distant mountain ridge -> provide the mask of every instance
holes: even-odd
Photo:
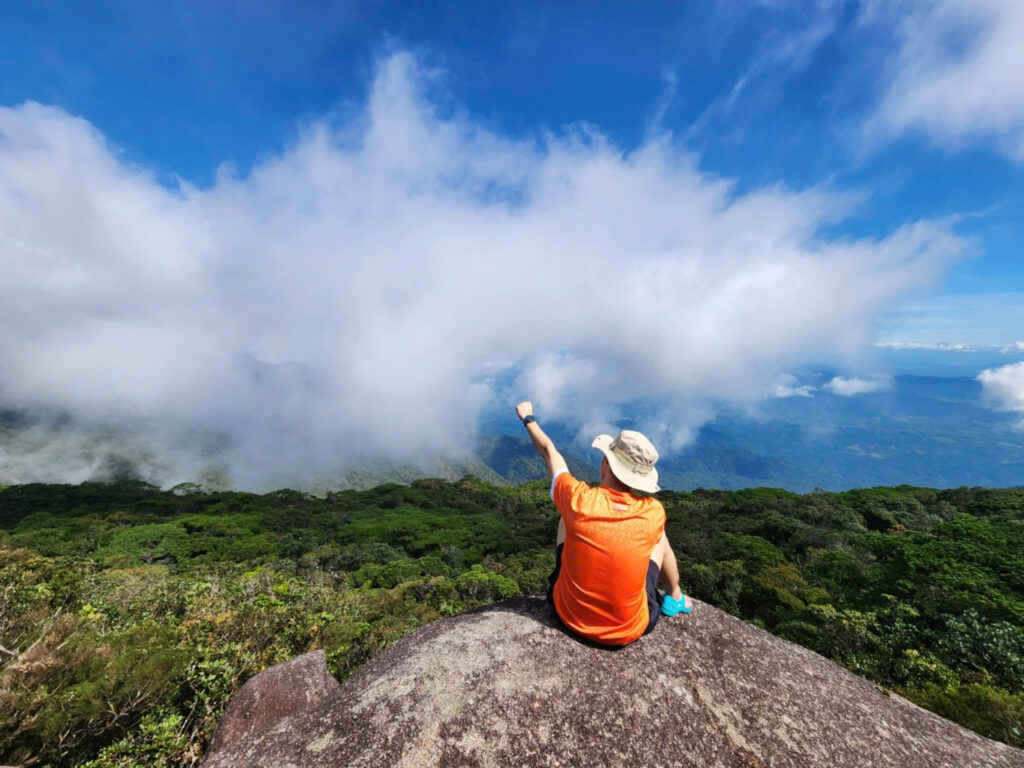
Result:
[[[667,488],[713,487],[728,489],[757,486],[776,486],[799,492],[903,484],[943,488],[965,486],[1008,487],[1024,484],[1024,436],[1009,415],[985,408],[980,383],[969,377],[898,376],[886,390],[848,397],[818,391],[814,397],[793,397],[763,402],[757,416],[725,411],[701,430],[697,441],[678,455],[667,457],[662,470]]]
[[[153,443],[134,432],[114,427],[82,428],[68,417],[50,415],[36,416],[13,410],[0,411],[0,486],[31,482],[64,482],[141,480],[165,487],[170,485],[163,476],[168,461]],[[347,462],[333,471],[282,474],[267,480],[266,487],[246,490],[266,491],[285,487],[318,494],[345,489],[365,490],[388,482],[408,483],[423,478],[454,480],[470,474],[494,485],[519,484],[546,476],[546,467],[529,440],[521,436],[480,434],[472,447],[458,456],[427,456],[415,462],[387,461]],[[204,466],[200,466],[184,484],[193,489],[234,490],[237,486],[213,453]],[[570,451],[562,451],[573,474],[588,481],[598,479],[596,468]],[[25,468],[32,463],[46,466],[46,473],[39,477]],[[66,475],[58,467],[66,466]]]
[[[809,378],[813,395],[766,399],[753,412],[724,409],[698,432],[697,440],[676,454],[665,451],[658,465],[661,486],[670,489],[780,487],[796,492],[905,484],[943,488],[965,486],[1010,487],[1024,484],[1024,433],[1014,428],[1013,417],[984,407],[981,385],[972,377],[896,376],[888,389],[845,398],[822,387],[829,374]],[[80,429],[66,416],[31,417],[23,413],[0,410],[0,484],[97,480],[142,479],[165,487],[178,481],[167,479],[172,449],[158,444],[156,436],[107,428]],[[454,479],[470,473],[492,484],[516,484],[545,477],[544,465],[513,416],[504,412],[486,416],[475,444],[457,456],[425,456],[415,461],[369,461],[326,469],[282,471],[254,490],[289,487],[318,494],[345,488],[366,489],[384,482],[407,482],[426,477]],[[596,481],[599,455],[589,448],[589,442],[555,421],[544,423],[576,476]],[[239,487],[219,460],[216,435],[192,440],[203,445],[189,480],[212,490]],[[642,424],[645,413],[632,414]]]

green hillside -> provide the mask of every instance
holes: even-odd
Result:
[[[163,491],[143,483],[11,486],[0,494],[0,763],[63,766],[179,766],[196,764],[231,693],[257,671],[310,649],[325,648],[333,672],[341,679],[387,644],[427,622],[517,594],[545,591],[557,519],[544,481],[498,487],[470,475],[458,481],[425,480],[312,496],[287,489],[262,495],[228,492]],[[659,494],[669,514],[669,528],[687,592],[821,654],[949,718],[996,739],[1024,747],[1024,490],[961,489],[943,491],[903,486],[801,495],[774,489]],[[508,472],[533,471],[508,450]]]

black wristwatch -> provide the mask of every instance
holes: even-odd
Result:
[[[532,414],[523,418],[523,425],[526,426],[531,423],[536,422],[536,418]]]

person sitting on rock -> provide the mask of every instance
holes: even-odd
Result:
[[[517,404],[516,413],[523,422],[534,446],[545,462],[552,481],[551,496],[561,516],[556,539],[556,561],[548,596],[562,622],[574,633],[600,644],[623,646],[651,631],[662,613],[669,616],[692,611],[692,602],[681,592],[676,559],[665,534],[666,513],[659,500],[637,494],[658,492],[657,451],[642,433],[624,429],[616,438],[600,434],[591,444],[605,455],[600,468],[601,485],[593,488],[572,476],[561,454],[536,421],[531,401]],[[666,595],[656,590],[659,581],[666,590]]]

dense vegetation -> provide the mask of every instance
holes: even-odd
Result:
[[[557,519],[543,483],[498,488],[468,477],[457,483],[427,480],[313,497],[287,490],[269,494],[205,493],[186,487],[164,492],[141,483],[14,486],[0,493],[0,763],[64,766],[175,766],[196,764],[231,693],[258,670],[310,649],[325,648],[333,672],[341,679],[385,645],[429,621],[516,594],[544,591]],[[927,707],[993,738],[1024,747],[1024,490],[938,490],[904,487],[799,495],[771,489],[661,493],[687,592],[793,641],[798,642]]]

